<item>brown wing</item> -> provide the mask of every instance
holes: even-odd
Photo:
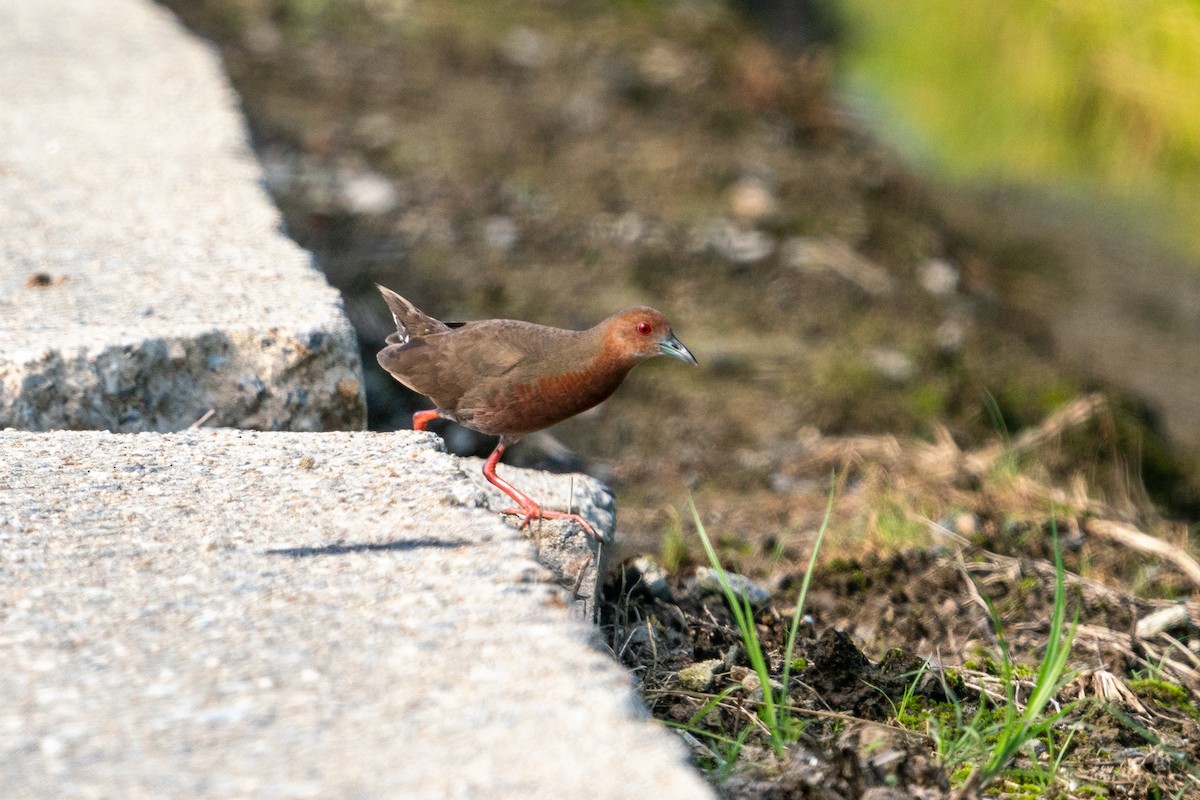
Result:
[[[586,332],[569,331],[513,321],[493,321],[479,331],[479,336],[486,336],[487,347],[462,353],[465,361],[486,357],[488,363],[475,363],[477,378],[460,396],[456,411],[459,421],[471,428],[487,433],[517,436],[547,427],[582,409],[569,410],[579,387],[562,385],[572,397],[559,396],[553,388],[547,393],[548,386],[557,387],[564,376],[574,376],[587,368],[595,353]],[[495,352],[507,354],[501,359],[494,359]]]
[[[387,347],[378,356],[380,364],[406,386],[431,398],[443,413],[474,429],[488,434],[519,435],[546,427],[599,401],[603,396],[590,397],[598,390],[606,397],[620,380],[617,376],[611,386],[594,384],[582,373],[587,371],[598,350],[593,331],[575,332],[508,320],[487,320]],[[578,405],[584,395],[588,396],[584,405]]]
[[[496,328],[501,321],[486,321],[467,324],[427,336],[411,338],[407,343],[391,345],[380,351],[377,358],[382,367],[411,389],[427,396],[442,410],[457,416],[464,396],[484,383],[500,380],[530,355],[527,350],[509,337],[496,335]]]

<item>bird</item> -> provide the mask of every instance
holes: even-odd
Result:
[[[547,510],[495,472],[506,450],[526,435],[551,426],[599,404],[613,394],[634,365],[662,354],[695,366],[698,361],[675,335],[665,315],[649,307],[637,306],[618,311],[594,327],[580,332],[503,318],[452,324],[431,317],[394,291],[376,284],[393,316],[396,329],[376,356],[380,366],[406,387],[431,399],[436,408],[414,413],[413,429],[424,430],[435,419],[445,419],[500,439],[483,466],[483,476],[517,504],[500,513],[521,516],[520,530],[536,519],[566,519],[578,524],[588,535],[601,542],[604,538],[579,514]]]

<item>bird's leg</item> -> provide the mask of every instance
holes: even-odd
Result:
[[[501,441],[487,460],[483,468],[483,474],[487,480],[513,499],[520,507],[507,509],[500,513],[523,515],[520,528],[524,529],[534,518],[557,519],[567,519],[577,522],[587,534],[599,541],[603,541],[601,537],[588,522],[578,514],[543,510],[538,503],[496,474],[496,467],[506,449],[506,445]]]
[[[439,412],[435,409],[416,412],[413,417],[413,429],[417,431],[425,431],[429,422],[436,419],[440,416]]]

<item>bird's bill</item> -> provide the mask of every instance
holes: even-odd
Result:
[[[697,365],[697,361],[691,352],[671,332],[659,345],[660,351],[664,354],[678,359],[692,365]]]

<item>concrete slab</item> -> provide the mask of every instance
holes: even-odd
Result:
[[[184,32],[166,10],[143,0],[5,0],[0,12],[0,428],[46,429],[178,430],[212,410],[212,425],[266,429],[361,429],[366,419],[356,342],[337,297],[306,253],[281,233],[281,219],[263,188],[234,95],[212,50]]]
[[[530,538],[576,596],[555,585],[526,539],[486,507],[509,505],[472,464],[447,456],[433,434],[296,433],[196,430],[170,434],[24,433],[0,433],[0,797],[506,798],[711,796],[668,731],[646,719],[622,669],[589,642],[595,631],[577,620],[593,600],[606,552],[565,523],[542,523]],[[365,414],[356,345],[338,298],[280,227],[215,55],[147,0],[12,0],[0,4],[0,429],[182,430],[212,409],[212,426],[313,431],[362,427]],[[500,468],[547,507],[572,506],[603,532],[616,527],[612,497],[595,481]]]
[[[549,584],[527,541],[479,503],[486,499],[477,482],[431,433],[304,434],[206,430],[164,435],[0,432],[0,785],[0,797],[510,798],[591,797],[699,798],[712,796],[667,730],[645,718],[623,672],[610,657],[587,645],[592,629],[566,619],[564,591]]]

